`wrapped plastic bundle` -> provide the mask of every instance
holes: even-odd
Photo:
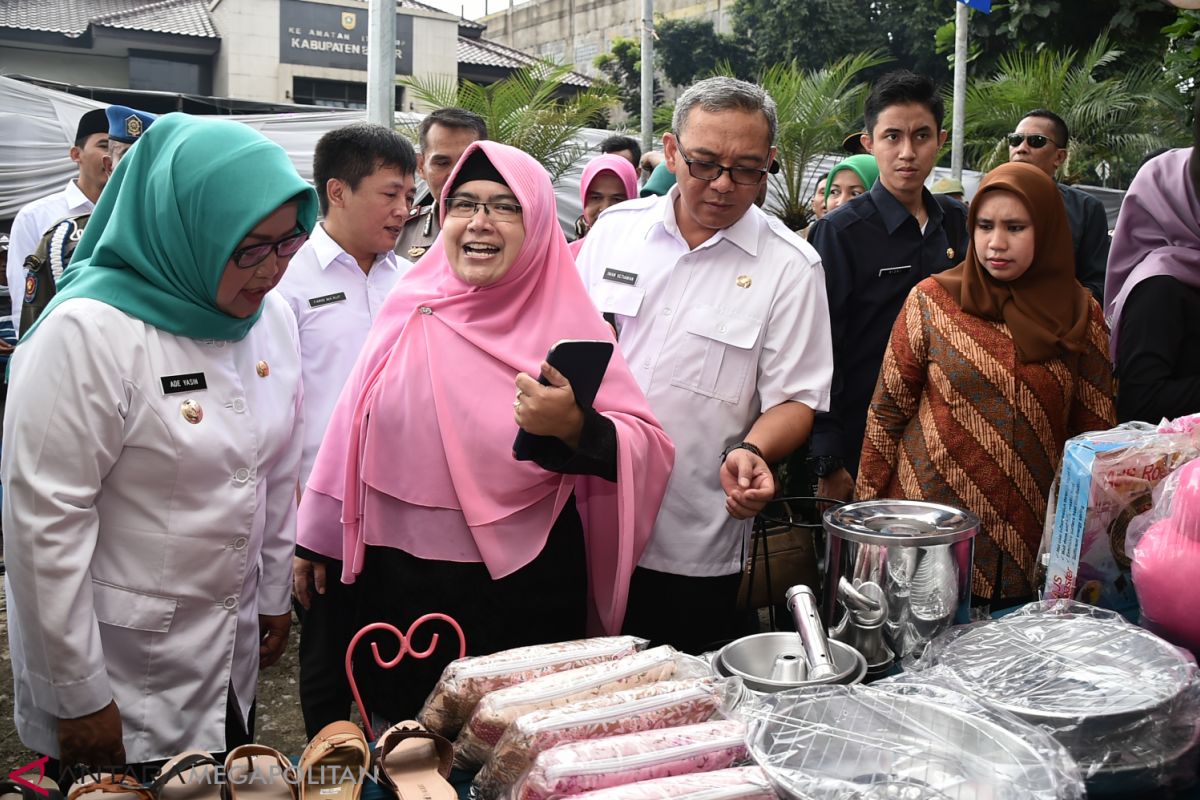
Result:
[[[736,767],[716,771],[668,777],[588,792],[576,796],[576,800],[671,800],[675,798],[689,798],[693,800],[777,800],[777,795],[765,773],[758,767]]]
[[[547,675],[489,693],[480,701],[455,743],[455,765],[464,768],[472,768],[485,763],[508,726],[518,717],[535,710],[564,706],[577,701],[674,678],[702,677],[711,675],[711,668],[700,660],[681,653],[665,645],[618,659]]]
[[[616,636],[585,639],[516,648],[488,655],[457,659],[446,666],[440,679],[418,715],[418,719],[428,730],[454,740],[480,700],[487,693],[549,674],[624,657],[644,649],[648,641],[632,636]]]
[[[911,681],[907,683],[816,687],[766,695],[738,710],[749,720],[749,749],[782,796],[819,800],[844,800],[848,798],[1003,798],[1007,800],[1080,800],[1084,795],[1078,770],[1065,750],[1046,734],[1012,716],[987,707],[959,691]]]
[[[675,727],[707,721],[719,712],[730,707],[741,691],[740,679],[707,678],[658,682],[581,701],[565,706],[534,711],[517,718],[501,736],[491,757],[476,776],[472,784],[473,796],[487,800],[499,797],[529,768],[538,754],[559,744],[647,730]]]
[[[740,720],[725,720],[660,730],[654,730],[559,745],[540,754],[529,771],[520,781],[513,793],[515,800],[547,800],[642,781],[729,768],[749,759],[745,743],[746,727]]]
[[[1088,793],[1157,796],[1166,788],[1181,788],[1195,782],[1200,735],[1200,676],[1191,655],[1112,612],[1068,600],[1029,604],[1004,617],[951,629],[932,640],[922,657],[910,666],[911,678],[960,690],[995,709],[1020,718],[1053,736],[1073,756],[1087,784]]]
[[[1126,553],[1127,530],[1131,520],[1151,507],[1153,490],[1164,478],[1192,459],[1200,457],[1200,430],[1192,417],[1156,426],[1137,422],[1120,425],[1108,431],[1089,433],[1067,440],[1059,472],[1049,497],[1046,527],[1037,563],[1045,568],[1043,596],[1048,599],[1072,599],[1109,609],[1133,611],[1138,605],[1130,574],[1130,561]]]
[[[1195,653],[1200,652],[1200,584],[1200,460],[1192,460],[1166,479],[1155,493],[1155,504],[1151,511],[1131,523],[1126,547],[1132,559],[1132,576],[1140,601],[1143,624],[1166,639]],[[1143,532],[1135,531],[1135,526],[1147,528]]]

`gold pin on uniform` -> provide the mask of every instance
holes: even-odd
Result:
[[[256,363],[256,373],[260,378],[264,378],[268,376],[270,372],[270,368],[266,361],[261,360]]]
[[[416,259],[421,257],[426,253],[429,248],[424,246],[411,246],[407,252],[410,259]]]
[[[181,402],[181,415],[189,424],[199,424],[203,418],[203,410],[199,403],[191,399],[187,399]]]
[[[946,252],[947,258],[952,259],[955,257],[955,252],[953,248],[947,248]]]
[[[739,275],[736,280],[736,285],[740,288],[749,288],[752,284],[752,278],[747,275]]]

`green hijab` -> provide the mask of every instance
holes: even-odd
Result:
[[[849,157],[835,165],[828,174],[825,184],[824,197],[828,200],[834,177],[841,170],[850,169],[859,177],[866,191],[870,191],[879,176],[879,169],[875,157],[869,154],[858,154]]]
[[[38,321],[46,319],[54,307],[69,298],[85,297],[98,300],[169,333],[196,339],[241,340],[254,325],[263,309],[246,319],[232,317],[216,307],[216,289],[234,249],[261,220],[294,197],[299,201],[298,225],[308,232],[314,228],[317,205],[316,192],[297,173],[283,149],[248,126],[235,122],[174,113],[159,117],[123,159],[105,187],[67,269],[58,282],[57,293]],[[27,340],[37,329],[36,323],[22,338]]]

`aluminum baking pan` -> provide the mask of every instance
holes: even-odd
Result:
[[[852,646],[831,640],[828,644],[834,664],[834,674],[822,679],[807,679],[799,682],[779,681],[771,679],[777,655],[805,656],[799,634],[791,632],[769,632],[751,635],[732,641],[715,654],[713,661],[714,667],[721,676],[742,678],[745,686],[759,692],[777,692],[809,685],[858,683],[865,677],[867,667],[865,659]]]

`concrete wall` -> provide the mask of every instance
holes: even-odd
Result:
[[[118,88],[129,88],[129,64],[127,56],[103,56],[74,51],[33,50],[5,43],[0,48],[0,73],[26,75],[45,79],[77,84]]]

